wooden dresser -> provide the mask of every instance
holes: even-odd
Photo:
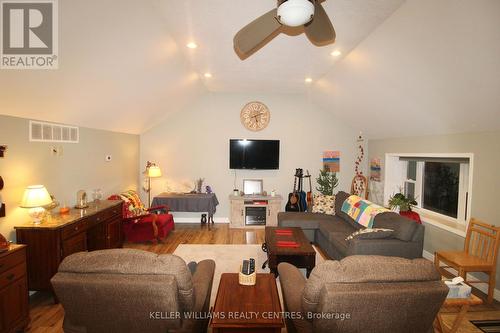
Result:
[[[115,201],[105,200],[98,203],[91,202],[87,209],[72,209],[69,214],[62,215],[56,214],[48,217],[39,225],[29,224],[15,226],[18,243],[27,245],[27,261],[29,290],[52,290],[50,280],[55,274],[61,261],[67,256],[80,251],[89,251],[122,247],[122,201]]]
[[[26,265],[26,245],[20,245],[12,244],[8,251],[0,253],[0,332],[13,332],[24,329],[27,325],[29,321],[28,292]]]

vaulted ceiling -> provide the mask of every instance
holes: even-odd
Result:
[[[323,4],[337,31],[337,42],[333,45],[320,48],[312,46],[300,29],[288,34],[281,34],[249,59],[241,61],[233,51],[232,38],[240,28],[275,6],[275,0],[108,0],[59,1],[59,69],[52,71],[0,70],[0,114],[4,114],[131,133],[142,133],[172,112],[182,111],[190,102],[206,92],[240,92],[291,93],[311,96],[311,101],[350,125],[359,128],[371,137],[381,137],[500,129],[500,18],[500,1],[494,0],[326,0]],[[186,43],[196,41],[198,48],[188,49]],[[330,55],[335,49],[343,53],[338,58]],[[312,77],[313,84],[304,84],[305,77]],[[213,75],[209,80],[202,75],[207,71]]]

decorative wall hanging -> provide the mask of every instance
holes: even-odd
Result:
[[[361,195],[365,193],[364,197],[368,197],[368,189],[366,177],[363,175],[363,171],[360,168],[362,162],[364,157],[364,149],[363,144],[364,140],[361,133],[360,134],[357,139],[357,141],[359,152],[355,162],[355,175],[352,182],[351,190],[351,194]]]
[[[340,152],[338,151],[324,151],[323,154],[323,168],[328,172],[339,172],[340,170]]]
[[[381,180],[381,162],[379,158],[372,158],[370,161],[370,180],[378,182],[382,181]]]

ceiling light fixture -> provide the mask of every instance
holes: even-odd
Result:
[[[305,79],[305,83],[312,83],[313,81],[313,79],[309,77]]]
[[[277,17],[279,22],[287,26],[294,27],[300,26],[305,24],[311,21],[314,15],[315,8],[313,3],[308,0],[289,0],[282,3],[278,8],[277,13]]]
[[[185,46],[191,49],[195,49],[199,46],[194,42],[190,42]]]
[[[204,74],[204,77],[207,78],[212,78],[212,74],[208,72]]]
[[[331,55],[335,57],[337,57],[341,55],[342,54],[341,51],[337,50],[333,50],[335,51],[331,52]]]

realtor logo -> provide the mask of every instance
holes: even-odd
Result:
[[[57,0],[35,0],[31,1],[17,0],[0,0],[0,18],[1,22],[0,26],[1,30],[0,68],[5,69],[57,69],[58,65],[58,40],[57,9]]]

